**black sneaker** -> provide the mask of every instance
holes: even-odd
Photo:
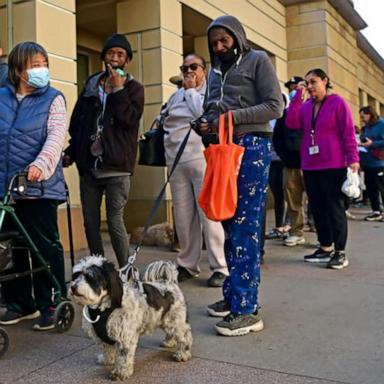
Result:
[[[41,310],[41,315],[37,323],[32,326],[33,330],[42,331],[50,330],[55,328],[54,319],[55,309],[54,307],[50,307],[46,309],[42,311]]]
[[[372,222],[377,221],[381,221],[383,218],[383,216],[381,212],[376,211],[371,214],[365,217],[364,220],[367,221]]]
[[[3,325],[12,325],[17,324],[23,320],[27,320],[36,319],[40,314],[39,310],[29,314],[23,314],[9,310],[8,310],[1,316],[0,317],[0,324]]]
[[[227,276],[225,274],[216,271],[216,272],[213,273],[207,281],[208,286],[213,287],[222,287]]]
[[[327,265],[327,268],[339,270],[344,268],[348,266],[349,264],[349,262],[344,251],[335,251],[333,254],[332,258],[330,260]]]
[[[271,240],[283,239],[284,237],[284,232],[283,232],[276,228],[273,229],[269,231],[265,234],[265,239],[273,239]]]
[[[198,275],[196,275],[191,274],[185,267],[179,266],[177,267],[178,273],[178,282],[182,282],[192,278]]]
[[[318,248],[313,254],[304,256],[304,260],[305,262],[316,263],[326,263],[330,261],[332,255],[332,251],[325,251],[321,248]]]
[[[223,320],[216,324],[216,329],[219,334],[226,336],[239,336],[247,334],[251,332],[257,332],[263,330],[264,326],[263,321],[257,312],[254,314],[238,315],[230,314],[226,316]]]
[[[207,309],[208,314],[213,317],[222,317],[226,316],[230,314],[230,308],[228,304],[227,304],[225,300],[221,300],[217,302],[208,306]]]

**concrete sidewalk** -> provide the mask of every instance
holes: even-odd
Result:
[[[172,361],[171,353],[159,347],[162,336],[159,332],[152,336],[142,338],[136,357],[135,375],[127,382],[133,383],[190,384],[196,383],[315,384],[337,383],[376,384],[384,383],[384,329],[382,325],[384,316],[384,223],[370,223],[361,221],[367,210],[352,210],[361,220],[351,221],[348,251],[351,266],[341,271],[328,270],[324,267],[303,263],[303,255],[314,252],[315,235],[306,233],[309,244],[292,248],[285,247],[279,241],[266,241],[266,262],[262,269],[261,301],[265,330],[259,333],[235,338],[217,337],[213,327],[217,320],[206,315],[205,306],[221,298],[221,289],[207,288],[206,280],[209,276],[205,254],[202,263],[203,271],[199,277],[182,284],[188,303],[194,338],[193,359],[185,364]],[[17,383],[81,383],[86,384],[107,383],[107,369],[94,364],[97,350],[92,341],[84,337],[79,325],[81,314],[77,311],[75,323],[71,330],[65,334],[32,332],[30,321],[6,328],[10,336],[12,346],[0,362],[0,384]],[[139,254],[139,265],[161,258],[175,259],[175,254],[163,249],[146,247]]]

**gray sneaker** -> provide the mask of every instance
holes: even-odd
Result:
[[[4,314],[0,316],[0,324],[3,325],[12,325],[17,324],[22,321],[25,320],[35,319],[40,316],[40,312],[36,311],[32,313],[27,314],[23,314],[9,310],[7,310]]]
[[[230,308],[228,304],[227,304],[225,300],[221,300],[217,302],[208,306],[207,309],[208,314],[213,317],[222,317],[226,316],[230,314]]]
[[[216,329],[219,334],[226,336],[239,336],[247,334],[251,332],[257,332],[263,330],[264,326],[263,321],[257,312],[255,314],[235,315],[231,313],[224,318],[224,319],[216,324]]]
[[[288,236],[284,241],[284,245],[287,246],[293,247],[293,246],[305,244],[306,241],[304,237],[303,236],[291,235],[292,236]]]

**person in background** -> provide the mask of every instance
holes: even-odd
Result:
[[[275,227],[265,234],[265,239],[283,239],[288,236],[290,228],[287,215],[286,202],[284,197],[283,174],[284,165],[282,160],[275,150],[274,145],[271,146],[271,162],[269,172],[269,187],[272,193],[274,205]],[[278,120],[272,120],[270,123],[274,132]]]
[[[198,201],[202,186],[206,166],[206,162],[203,153],[204,147],[199,136],[192,130],[185,148],[174,172],[170,180],[170,184],[174,209],[176,231],[178,235],[180,250],[177,256],[178,272],[178,278],[180,282],[199,275],[200,271],[199,263],[203,244],[203,233],[207,250],[210,267],[213,272],[208,281],[208,286],[221,288],[228,273],[224,252],[224,232],[220,223],[209,220],[199,206]],[[180,68],[183,75],[183,86],[171,96],[162,112],[164,116],[164,142],[166,161],[169,171],[173,164],[180,145],[190,128],[191,121],[196,120],[203,112],[202,108],[206,86],[206,64],[204,59],[199,55],[192,53],[184,58],[183,64]]]
[[[139,124],[144,105],[144,87],[125,71],[133,56],[131,47],[126,37],[119,34],[113,34],[106,41],[101,54],[106,70],[97,73],[89,77],[82,92],[77,101],[71,119],[69,130],[70,136],[69,146],[65,150],[64,164],[68,166],[75,162],[80,175],[80,192],[86,237],[91,254],[104,255],[104,248],[100,231],[101,219],[101,207],[103,195],[105,195],[107,223],[113,249],[120,267],[124,266],[127,262],[129,254],[129,242],[124,220],[124,209],[128,200],[131,174],[133,174],[136,161]]]
[[[4,86],[5,85],[8,74],[8,66],[6,62],[2,59],[3,51],[3,50],[0,43],[0,87]]]
[[[383,221],[384,217],[383,215],[384,193],[384,119],[379,117],[375,110],[370,106],[365,106],[360,109],[359,113],[364,126],[362,133],[360,146],[368,151],[361,156],[362,166],[364,170],[365,182],[367,195],[371,203],[372,213],[364,218],[365,221]]]
[[[345,212],[345,199],[341,189],[346,176],[348,166],[356,173],[359,168],[359,160],[355,132],[351,110],[345,100],[340,96],[331,92],[331,86],[329,76],[321,69],[317,68],[309,71],[305,77],[305,82],[299,84],[299,88],[288,109],[286,119],[287,126],[292,129],[302,130],[303,134],[301,146],[301,165],[303,170],[305,185],[315,222],[320,247],[312,254],[304,257],[304,261],[314,263],[327,263],[328,268],[339,270],[348,266],[349,262],[345,252],[347,237],[347,220]],[[303,102],[303,96],[306,92],[310,98]]]
[[[300,147],[301,143],[301,131],[294,131],[287,128],[285,122],[286,111],[289,105],[289,97],[283,93],[283,97],[286,108],[283,115],[276,123],[273,136],[273,143],[276,151],[282,160],[284,167],[284,189],[285,199],[287,203],[288,212],[291,222],[291,226],[289,236],[285,238],[284,245],[293,247],[294,246],[305,243],[305,239],[303,235],[304,220],[303,196],[305,191],[303,176],[301,169]],[[295,77],[290,80],[302,81],[304,79]],[[293,97],[295,90],[289,94]],[[291,81],[285,84],[291,86]]]
[[[66,295],[63,248],[59,238],[57,219],[57,206],[66,200],[65,184],[62,166],[62,154],[66,133],[66,104],[63,94],[49,85],[48,56],[46,50],[39,44],[32,42],[23,42],[16,45],[10,53],[8,58],[9,74],[6,86],[0,89],[0,181],[0,200],[4,195],[6,185],[15,174],[26,171],[28,182],[42,182],[43,192],[30,186],[27,195],[31,199],[24,199],[14,196],[16,214],[50,268],[60,285],[62,297]],[[23,320],[39,318],[32,328],[38,331],[53,329],[55,308],[52,299],[52,291],[53,287],[51,277],[44,272],[33,276],[33,280],[28,276],[2,283],[2,292],[7,311],[0,316],[0,324],[5,325],[16,324]],[[13,273],[24,272],[30,270],[28,250],[15,248],[13,254]],[[35,268],[41,264],[31,251],[32,264]]]
[[[307,231],[311,232],[315,232],[315,226],[313,217],[308,199],[304,190],[304,202],[301,203],[303,207],[304,211],[304,220],[307,225]],[[302,132],[292,131],[291,129],[290,133],[287,133],[288,145],[289,148],[295,151],[299,151],[300,148]],[[289,100],[292,100],[296,93],[298,88],[299,83],[304,80],[301,76],[292,76],[284,85],[288,89],[289,95]],[[295,184],[300,190],[300,183],[304,184],[303,179],[302,172],[300,169],[301,182],[296,171],[285,172],[288,180],[293,181],[292,187],[295,188]],[[291,180],[289,176],[293,177]],[[296,207],[299,206],[295,203]],[[289,172],[292,175],[288,175]],[[298,203],[298,200],[295,202]]]
[[[248,44],[244,29],[237,18],[227,15],[216,19],[208,26],[208,43],[212,66],[208,78],[207,92],[204,104],[204,112],[199,121],[199,132],[203,137],[203,142],[207,143],[206,136],[217,139],[217,124],[219,115],[231,110],[234,118],[234,143],[243,146],[245,150],[238,176],[237,186],[238,190],[238,202],[235,214],[232,218],[222,222],[226,234],[224,247],[229,273],[223,288],[224,299],[208,306],[207,311],[212,316],[225,317],[215,325],[218,333],[227,336],[237,336],[246,334],[252,331],[261,331],[264,325],[259,310],[258,292],[260,281],[260,242],[268,182],[272,128],[269,122],[280,117],[283,111],[283,104],[279,85],[274,68],[266,52],[253,50]]]

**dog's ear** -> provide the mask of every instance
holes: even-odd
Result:
[[[112,306],[117,307],[121,307],[122,301],[123,291],[123,287],[121,279],[118,272],[115,267],[113,263],[107,261],[103,265],[103,271],[105,275],[107,283],[107,287],[109,294]]]

